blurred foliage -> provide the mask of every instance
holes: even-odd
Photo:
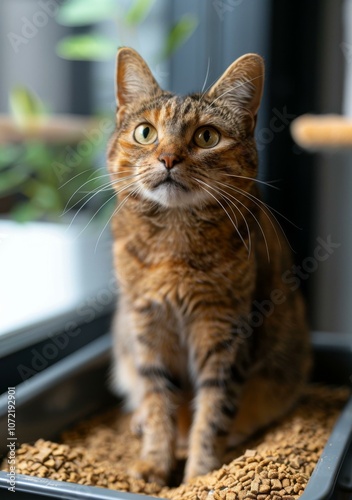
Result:
[[[43,104],[37,96],[33,93],[28,92],[26,89],[20,86],[15,86],[12,90],[9,97],[11,113],[15,122],[19,128],[23,129],[28,128],[29,124],[33,119],[34,116],[37,119],[43,118],[45,114],[45,109]]]
[[[73,27],[90,25],[100,21],[115,20],[117,25],[116,39],[94,34],[76,35],[68,36],[58,42],[57,49],[58,55],[63,58],[77,60],[107,60],[112,58],[116,53],[118,46],[124,44],[123,40],[119,39],[118,25],[122,23],[125,27],[133,29],[146,19],[156,0],[133,0],[127,8],[123,8],[122,4],[117,0],[67,0],[60,7],[56,20],[63,25]],[[197,18],[190,14],[185,14],[169,32],[157,58],[160,61],[169,57],[192,35],[198,24]]]
[[[106,169],[97,169],[96,165],[101,151],[99,146],[93,145],[89,154],[80,155],[77,149],[79,145],[73,146],[57,143],[53,144],[38,138],[19,144],[0,145],[0,197],[12,196],[14,207],[11,215],[18,221],[41,220],[61,220],[64,215],[71,210],[87,210],[105,218],[111,214],[115,202]],[[123,44],[121,31],[131,34],[134,39],[138,27],[150,14],[156,0],[132,0],[126,3],[119,0],[65,0],[60,6],[56,19],[60,24],[70,27],[90,26],[107,20],[116,22],[116,39],[89,32],[66,37],[59,41],[56,47],[57,54],[63,58],[74,60],[102,61],[111,59],[115,56],[118,46]],[[23,88],[15,87],[10,96],[10,105],[13,118],[17,126],[24,132],[32,127],[45,126],[45,119],[49,117],[44,105],[36,95]],[[169,31],[164,43],[156,57],[157,62],[170,57],[178,47],[188,39],[196,29],[198,22],[196,18],[190,14],[184,14]]]
[[[165,42],[164,48],[162,52],[162,58],[166,58],[170,57],[177,48],[181,45],[189,38],[196,28],[198,24],[196,17],[186,14],[180,18],[180,19],[173,27],[170,32]]]
[[[109,18],[112,16],[116,15],[116,4],[115,0],[98,0],[93,1],[87,0],[66,0],[60,8],[56,18],[57,22],[63,25],[70,26],[82,26],[95,23]]]
[[[89,35],[75,35],[77,36],[67,37],[58,42],[56,49],[57,54],[61,57],[66,59],[99,61],[112,58],[116,53],[116,47],[110,40],[105,37],[96,35],[95,36]]]
[[[39,219],[61,220],[63,216],[71,210],[86,209],[92,212],[99,210],[100,215],[111,213],[112,204],[108,203],[109,198],[113,196],[113,191],[109,184],[109,178],[105,168],[97,170],[96,165],[97,157],[100,152],[98,147],[92,145],[90,153],[85,151],[84,155],[79,153],[77,149],[80,145],[70,145],[57,143],[53,144],[39,139],[29,139],[25,142],[0,145],[0,196],[16,195],[17,199],[11,214],[14,219],[20,222]],[[26,89],[16,88],[11,94],[10,100],[12,109],[18,122],[27,129],[31,127],[31,120],[40,116],[44,107],[40,100]],[[99,209],[105,203],[103,211]]]

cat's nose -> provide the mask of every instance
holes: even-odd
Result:
[[[167,169],[171,170],[176,164],[180,162],[180,157],[173,153],[163,153],[158,157],[159,161],[163,163],[166,169]]]

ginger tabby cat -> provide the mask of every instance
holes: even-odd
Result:
[[[181,97],[161,90],[144,61],[133,49],[123,48],[118,51],[117,70],[117,128],[109,144],[108,163],[113,185],[117,192],[119,203],[113,218],[114,256],[120,295],[114,326],[114,383],[118,392],[126,397],[128,408],[134,411],[133,428],[143,435],[141,457],[130,472],[135,476],[165,484],[174,464],[178,412],[182,404],[189,401],[192,414],[184,481],[221,466],[222,455],[229,443],[237,443],[286,413],[299,397],[310,367],[309,341],[303,302],[299,291],[292,289],[282,276],[291,265],[290,253],[274,218],[259,197],[256,178],[257,158],[254,131],[263,88],[264,68],[262,57],[250,53],[235,61],[208,91]]]

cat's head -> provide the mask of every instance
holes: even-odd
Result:
[[[146,63],[132,48],[121,48],[117,57],[117,129],[110,143],[108,155],[109,167],[115,189],[123,198],[127,195],[154,202],[165,207],[181,207],[215,203],[220,199],[222,191],[228,192],[227,186],[237,185],[248,189],[249,178],[256,176],[257,156],[253,134],[263,89],[264,67],[262,58],[255,54],[247,54],[236,60],[207,92],[180,97],[164,91],[159,87]]]

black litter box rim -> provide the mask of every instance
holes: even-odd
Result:
[[[338,477],[338,474],[349,446],[352,442],[352,396],[347,403],[334,427],[329,439],[303,493],[299,500],[322,500],[329,499],[332,493]],[[43,495],[54,498],[64,498],[68,500],[86,499],[105,500],[142,500],[148,498],[152,500],[156,500],[156,497],[130,493],[126,493],[99,487],[82,485],[32,476],[16,474],[16,490],[32,494]],[[0,470],[0,488],[6,488],[9,486],[7,473]],[[163,500],[160,496],[158,500]]]
[[[305,489],[304,493],[300,496],[300,500],[322,500],[329,499],[332,493],[338,478],[338,475],[349,446],[352,442],[352,397],[350,397],[341,414],[334,426],[329,438],[317,463]]]
[[[98,500],[162,500],[164,499],[149,496],[123,492],[116,490],[94,486],[81,485],[76,483],[71,483],[43,478],[38,478],[20,474],[16,474],[16,491],[19,491],[35,495],[39,495],[57,499],[76,500],[87,500],[91,499]],[[5,473],[0,471],[0,488],[4,487],[8,488],[8,481]]]
[[[333,428],[327,443],[300,500],[329,500],[333,492],[343,460],[352,441],[352,397],[350,397]],[[148,498],[156,500],[156,497],[126,492],[93,486],[82,485],[20,474],[16,474],[16,491],[23,492],[33,495],[44,496],[51,498],[73,500],[87,500],[91,499],[100,500],[144,500]],[[111,340],[110,335],[106,334],[79,351],[68,356],[53,366],[45,370],[45,374],[40,373],[16,388],[16,396],[23,391],[23,395],[26,400],[33,394],[37,395],[48,389],[48,383],[54,387],[59,372],[61,376],[61,382],[87,364],[97,362],[97,358],[102,362],[106,362],[109,358],[109,354],[111,347]],[[5,471],[0,471],[0,489],[8,489],[9,485],[8,476]],[[319,349],[328,347],[330,352],[335,348],[327,344],[323,345],[313,335],[313,344]],[[5,409],[5,400],[0,395],[0,417]],[[351,345],[339,346],[336,350],[350,351]]]

